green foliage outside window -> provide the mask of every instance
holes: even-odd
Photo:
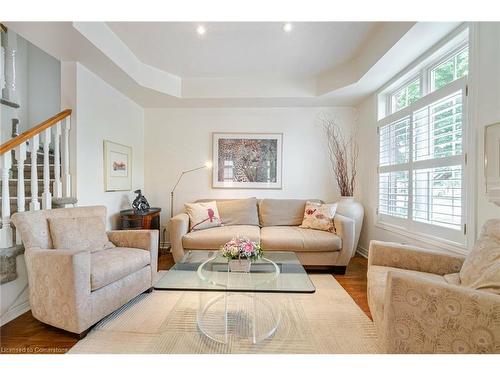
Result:
[[[433,90],[435,90],[445,86],[445,85],[468,74],[468,48],[466,48],[461,51],[442,63],[438,66],[432,70],[432,82]]]

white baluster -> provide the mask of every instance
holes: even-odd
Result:
[[[54,197],[59,198],[62,196],[62,190],[60,168],[60,147],[61,125],[59,121],[53,128],[54,142],[54,174],[53,191]]]
[[[0,156],[0,164],[2,183],[2,215],[1,219],[2,227],[0,230],[0,248],[7,248],[13,246],[13,233],[10,224],[11,221],[10,218],[11,213],[10,208],[9,180],[9,173],[11,166],[12,160],[10,150],[4,154]]]
[[[69,173],[69,132],[71,124],[70,123],[70,117],[66,117],[62,130],[62,181],[63,197],[71,197],[71,180],[70,182],[71,177]]]
[[[29,142],[29,150],[31,154],[31,195],[30,210],[35,211],[40,209],[40,204],[38,200],[38,184],[37,161],[37,154],[39,146],[39,135],[35,135]]]
[[[51,132],[50,128],[43,131],[43,182],[42,205],[42,209],[51,209],[51,204],[52,196],[50,190],[50,161],[49,148],[51,141]]]
[[[17,212],[25,212],[25,190],[24,169],[24,165],[26,158],[26,143],[22,143],[16,148],[15,152],[15,156],[17,163],[17,176],[18,174],[17,183]],[[21,238],[18,230],[16,228],[16,244],[21,244]]]

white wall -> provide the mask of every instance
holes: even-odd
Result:
[[[61,65],[59,61],[32,44],[28,42],[27,49],[28,95],[27,116],[27,124],[23,125],[23,130],[27,129],[53,116],[61,111],[60,103],[61,91]]]
[[[1,112],[2,127],[1,140],[3,142],[11,138],[11,122],[12,118],[18,118],[20,122],[19,127],[20,132],[24,131],[34,126],[52,116],[56,114],[60,111],[60,62],[23,38],[17,34],[16,73],[16,85],[17,101],[20,106],[17,110],[1,105]]]
[[[81,65],[76,63],[76,125],[74,129],[76,133],[76,193],[79,205],[106,205],[108,212],[108,228],[116,228],[118,216],[120,210],[129,208],[134,197],[133,190],[144,186],[144,109]],[[103,154],[103,140],[108,140],[132,147],[132,190],[120,192],[104,192]]]
[[[500,22],[493,23],[480,23],[477,29],[477,48],[475,52],[477,61],[476,78],[476,83],[471,86],[471,94],[474,96],[470,105],[476,106],[475,114],[476,140],[477,149],[476,168],[477,177],[476,194],[477,198],[476,202],[478,233],[480,228],[485,221],[491,218],[500,218],[500,207],[489,202],[485,193],[484,156],[484,126],[500,121]]]
[[[322,114],[335,115],[344,126],[351,128],[355,121],[355,109],[350,107],[328,108],[285,108],[175,109],[145,109],[145,194],[152,206],[162,207],[162,223],[166,223],[169,212],[170,199],[169,194],[181,171],[201,166],[208,160],[212,160],[212,132],[256,132],[283,133],[283,190],[211,189],[211,171],[201,170],[185,175],[176,191],[174,213],[179,212],[185,203],[200,198],[266,197],[285,198],[316,198],[328,201],[334,200],[339,195],[331,172],[323,130],[318,118]]]
[[[500,23],[478,23],[472,31],[473,39],[471,45],[471,71],[469,83],[469,110],[473,116],[469,125],[475,128],[475,154],[468,158],[476,165],[475,185],[475,191],[472,195],[476,209],[476,235],[478,235],[481,225],[490,218],[500,218],[500,208],[488,202],[485,192],[484,172],[483,165],[484,158],[483,149],[484,126],[496,122],[500,122]],[[376,138],[377,99],[375,93],[358,106],[360,134],[359,141],[361,150],[359,163],[360,169],[359,174],[360,198],[365,208],[365,217],[359,246],[367,250],[371,239],[379,240],[412,243],[420,246],[435,247],[428,244],[393,233],[375,226],[375,214],[377,206],[377,189],[375,184],[377,177],[378,152]]]

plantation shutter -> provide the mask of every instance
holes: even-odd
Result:
[[[410,132],[411,118],[408,116],[384,126],[379,129],[380,150],[379,155],[379,213],[404,218],[408,218],[409,178],[409,165],[408,165],[410,154],[409,150],[410,144]]]
[[[462,129],[463,119],[462,92],[459,91],[413,112],[413,196],[414,206],[412,211],[414,220],[447,227],[460,230],[462,225],[462,164],[463,160],[462,149]]]
[[[416,231],[421,230],[440,236],[444,235],[454,241],[463,241],[462,230],[464,223],[464,167],[465,163],[463,138],[465,80],[458,80],[453,83],[432,93],[403,109],[379,121],[378,215],[383,221]]]

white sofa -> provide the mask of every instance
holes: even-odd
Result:
[[[282,199],[263,199],[250,198],[238,200],[217,200],[218,209],[224,226],[189,232],[189,216],[185,213],[178,214],[169,221],[168,226],[174,259],[177,263],[182,259],[186,250],[215,250],[238,234],[259,242],[264,252],[271,251],[294,251],[304,266],[329,266],[337,273],[345,273],[345,269],[355,252],[354,245],[355,231],[353,219],[337,214],[334,218],[335,233],[317,230],[299,228],[303,218],[306,200]]]

